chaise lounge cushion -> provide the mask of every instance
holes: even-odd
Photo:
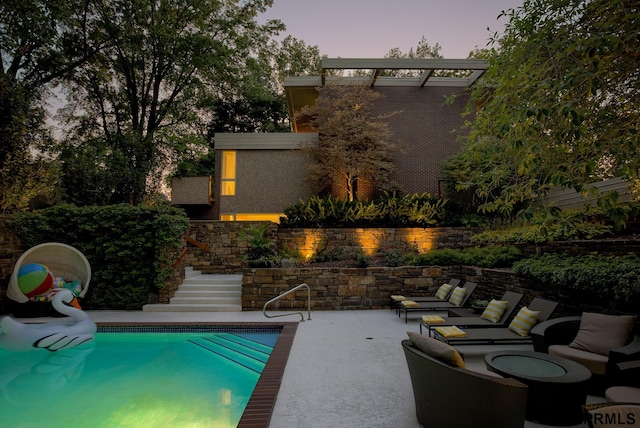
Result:
[[[407,332],[409,338],[415,347],[423,352],[439,360],[460,368],[465,368],[465,363],[458,351],[456,349],[449,345],[433,338],[414,332]]]
[[[630,315],[618,316],[595,313],[588,313],[586,312],[582,314],[579,330],[576,336],[569,345],[572,348],[602,355],[606,357],[612,349],[620,348],[627,344],[633,328],[635,317]]]

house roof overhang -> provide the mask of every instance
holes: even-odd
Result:
[[[397,58],[370,59],[362,58],[350,59],[346,58],[323,58],[322,63],[322,71],[321,76],[307,77],[287,77],[284,81],[284,85],[292,126],[294,132],[302,132],[304,127],[299,127],[298,122],[295,118],[296,114],[302,107],[315,104],[317,97],[317,88],[325,85],[328,81],[335,80],[344,85],[358,83],[367,84],[373,87],[382,87],[386,86],[407,87],[441,86],[466,88],[474,84],[484,73],[488,66],[488,61],[481,59],[441,59],[437,58],[419,59]],[[406,77],[383,76],[386,70],[398,70],[417,71]],[[440,77],[438,71],[446,71],[465,72],[462,77]],[[359,71],[357,76],[346,76],[340,75],[345,71]],[[342,70],[341,74],[333,70]]]

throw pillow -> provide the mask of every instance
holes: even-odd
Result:
[[[536,324],[540,311],[533,311],[524,306],[520,310],[511,322],[508,328],[512,331],[521,336],[527,336],[532,328]]]
[[[449,284],[443,284],[437,291],[435,294],[436,299],[445,300],[448,295],[453,285]]]
[[[423,352],[439,360],[461,368],[465,368],[465,363],[458,351],[456,349],[449,345],[431,337],[413,332],[407,332],[410,340],[414,345]]]
[[[509,301],[502,301],[493,299],[482,313],[481,318],[486,319],[496,324],[500,320],[506,309]]]
[[[627,344],[635,321],[635,317],[630,315],[625,315],[619,316],[585,312],[582,315],[579,330],[575,338],[569,345],[570,347],[606,356],[608,356],[610,350],[619,348]]]
[[[452,293],[449,299],[449,302],[456,306],[460,306],[462,303],[466,294],[466,288],[460,287],[456,287]]]

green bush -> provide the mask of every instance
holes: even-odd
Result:
[[[139,309],[148,301],[149,293],[164,287],[173,270],[172,265],[179,252],[190,223],[182,210],[166,205],[152,207],[123,205],[79,207],[60,205],[51,208],[15,216],[12,222],[17,229],[23,250],[44,242],[61,242],[75,247],[86,256],[91,266],[92,273],[89,291],[83,301],[83,307],[87,309],[109,309],[116,310]]]
[[[597,239],[611,235],[616,228],[614,224],[605,220],[609,215],[602,209],[595,207],[588,207],[578,210],[561,210],[557,208],[539,207],[534,207],[527,211],[522,212],[517,220],[512,220],[509,224],[503,225],[501,229],[488,230],[476,235],[472,239],[472,243],[478,245],[527,243],[534,244],[556,241],[563,241],[575,239]]]
[[[564,254],[546,254],[541,256],[521,260],[513,264],[513,271],[518,275],[540,284],[550,286],[570,295],[602,302],[609,302],[630,305],[640,304],[640,257],[635,255],[619,256],[604,256],[600,255],[572,256]]]
[[[441,249],[433,250],[427,253],[419,255],[410,260],[410,265],[427,266],[435,265],[438,266],[463,265],[491,268],[504,267],[509,267],[516,261],[522,259],[522,253],[518,248],[505,246],[490,246],[486,247],[476,247],[461,249]]]

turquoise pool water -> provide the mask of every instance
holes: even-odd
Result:
[[[237,426],[270,352],[278,336],[278,332],[245,332],[241,331],[215,332],[99,332],[92,346],[55,352],[40,350],[25,352],[0,351],[0,427],[12,428],[129,427],[177,427],[186,428],[217,427],[224,428]]]

